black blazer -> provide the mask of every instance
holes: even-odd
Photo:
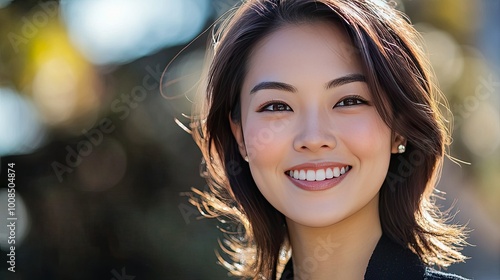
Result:
[[[441,272],[425,266],[421,261],[418,256],[408,249],[394,242],[384,235],[382,235],[370,259],[365,275],[365,280],[378,280],[382,279],[387,280],[398,279],[411,280],[467,280],[467,279],[457,275]],[[291,258],[290,261],[287,263],[280,279],[283,280],[293,280],[293,264]]]

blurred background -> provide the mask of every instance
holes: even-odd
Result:
[[[180,127],[187,124],[191,106],[190,97],[198,78],[210,32],[203,33],[218,17],[236,4],[236,0],[108,0],[18,1],[0,0],[0,219],[1,279],[228,279],[227,272],[217,264],[215,253],[221,234],[217,220],[199,219],[199,214],[183,194],[193,187],[202,189],[206,186],[199,170],[201,155],[190,135]],[[472,258],[447,270],[477,279],[500,279],[500,54],[500,0],[409,0],[397,2],[399,9],[407,13],[424,38],[441,87],[448,98],[455,118],[451,155],[470,164],[456,164],[447,159],[439,189],[447,193],[446,200],[438,201],[444,210],[454,205],[458,212],[453,221],[468,225],[472,230],[469,241],[473,245],[463,251]],[[16,273],[7,272],[7,256],[9,252],[7,220],[8,194],[7,168],[14,162],[16,191]],[[168,85],[159,78],[171,60],[167,77]],[[170,88],[161,95],[159,88]]]

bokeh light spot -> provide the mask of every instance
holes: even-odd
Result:
[[[123,147],[119,142],[113,139],[108,135],[104,134],[102,142],[96,145],[89,141],[83,140],[81,146],[87,147],[81,153],[85,153],[82,160],[81,165],[77,167],[77,174],[82,183],[82,189],[88,191],[103,191],[115,186],[125,175],[127,164],[127,156]]]
[[[431,63],[439,79],[441,89],[445,91],[459,79],[462,73],[464,65],[462,52],[460,47],[451,35],[428,24],[420,24],[415,27],[421,32],[430,56]]]
[[[44,142],[46,131],[39,121],[37,112],[30,100],[16,93],[12,90],[7,88],[0,88],[0,133],[3,135],[0,138],[0,156],[4,155],[21,154],[26,154],[31,152],[40,146]]]
[[[33,96],[47,122],[51,124],[64,122],[70,119],[76,106],[77,98],[76,77],[70,65],[63,59],[54,58],[45,62],[39,69],[36,74],[33,81]]]
[[[69,0],[61,3],[61,10],[73,42],[90,61],[96,64],[103,64],[124,63],[151,53],[165,47],[181,44],[187,42],[199,33],[203,27],[210,13],[207,0],[186,0],[182,1],[164,0],[146,0],[142,1],[124,0],[111,0],[107,1],[91,0]]]
[[[13,0],[0,0],[0,9],[5,7],[9,5],[12,1]]]
[[[470,117],[465,119],[462,131],[463,140],[469,150],[478,156],[485,157],[492,154],[498,147],[500,143],[500,117],[497,110],[487,103],[480,103],[477,107],[470,115]]]

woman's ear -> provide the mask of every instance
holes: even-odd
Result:
[[[247,155],[242,129],[241,122],[235,122],[231,117],[231,112],[229,115],[229,120],[232,132],[233,135],[238,145],[240,153],[244,159]]]
[[[394,133],[392,138],[391,149],[391,153],[395,154],[400,153],[404,153],[404,152],[406,148],[407,142],[406,138],[402,136],[397,133]]]

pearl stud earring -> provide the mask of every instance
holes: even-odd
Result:
[[[403,145],[401,143],[398,147],[398,152],[400,153],[404,153],[406,149],[407,148]]]
[[[249,159],[247,154],[244,158],[245,161],[248,162],[249,162]]]

